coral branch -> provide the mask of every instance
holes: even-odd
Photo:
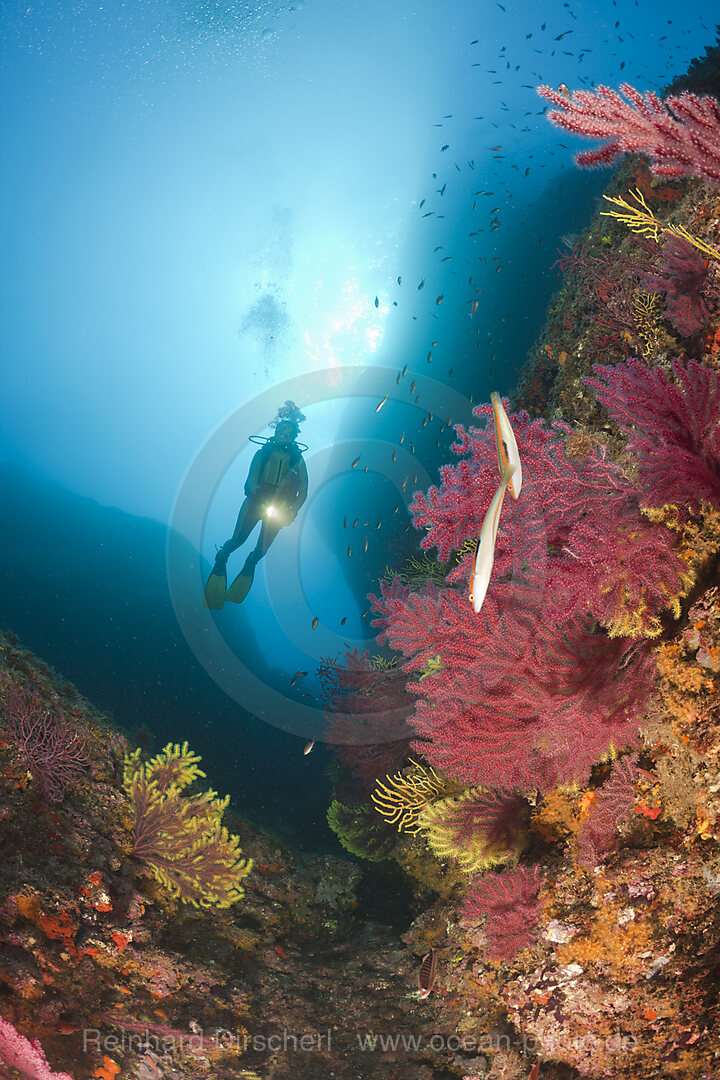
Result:
[[[540,868],[536,865],[530,870],[520,867],[512,871],[503,871],[498,874],[487,874],[468,894],[462,912],[464,919],[474,920],[487,915],[488,954],[494,959],[510,959],[520,950],[531,944],[536,935],[536,928],[541,914],[541,904],[537,897],[540,885]]]
[[[685,369],[677,360],[673,362],[674,380],[659,368],[650,369],[633,359],[613,367],[595,366],[596,377],[585,380],[595,391],[598,399],[628,438],[628,450],[638,456],[643,505],[651,507],[672,503],[685,507],[696,508],[703,499],[720,507],[720,374],[691,360]]]
[[[577,154],[576,163],[582,166],[613,164],[622,153],[641,153],[649,158],[652,171],[659,176],[694,176],[714,186],[720,186],[720,104],[712,96],[698,96],[689,92],[662,100],[653,91],[643,95],[627,83],[619,87],[624,96],[603,85],[594,90],[577,90],[570,96],[546,86],[538,86],[538,93],[557,107],[548,113],[549,120],[563,130],[587,137],[605,140],[597,149]]]

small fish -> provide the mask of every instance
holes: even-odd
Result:
[[[388,397],[387,393],[383,398],[378,404],[375,409],[375,412],[378,413],[382,408],[386,402],[388,398]]]
[[[421,1001],[428,998],[433,991],[436,979],[436,974],[437,954],[435,949],[431,948],[430,952],[425,955],[422,960],[418,977],[418,996]]]
[[[363,619],[366,617],[370,610],[368,606],[361,614],[361,619]]]
[[[429,351],[426,359],[428,363],[431,362],[432,362],[432,353],[433,352]]]
[[[347,529],[347,519],[345,516],[343,519],[343,528]]]
[[[441,148],[441,152],[442,152],[446,151],[449,147],[449,144],[444,144]]]
[[[356,468],[360,460],[360,456],[359,456],[352,462],[351,467],[352,469]]]
[[[420,283],[419,283],[417,287],[418,291],[422,290],[422,287],[423,289],[425,283],[425,279],[422,279]]]
[[[491,396],[496,439],[496,446],[499,470],[502,476],[508,469],[513,470],[508,486],[511,495],[516,501],[520,494],[522,485],[522,467],[516,439],[508,417],[498,393],[494,391]]]
[[[363,543],[363,552],[367,554],[368,548],[368,542],[367,538],[364,538]]]
[[[478,309],[479,303],[480,302],[476,299],[472,301],[471,310],[471,316],[474,316]]]
[[[408,366],[406,363],[403,367],[402,371],[401,373],[403,377],[407,374]]]
[[[411,382],[409,391],[411,395],[415,393],[416,384],[415,380],[412,380]]]
[[[512,474],[511,468],[508,467],[486,513],[481,530],[475,554],[469,599],[476,614],[480,612],[486,595],[494,563],[495,547],[501,512],[506,491],[510,482]]]
[[[343,626],[345,625],[347,617],[343,617],[340,621],[340,625]]]
[[[360,519],[356,517],[353,522],[352,527],[353,529],[357,527],[359,520]]]
[[[313,750],[315,744],[315,740],[309,740],[305,745],[303,751],[303,755],[306,756]]]
[[[402,284],[402,276],[398,276],[397,279],[397,283],[400,287]]]
[[[566,100],[571,101],[572,97],[571,93],[568,87],[562,82],[558,87],[558,92],[561,93]]]
[[[397,459],[397,452],[395,451],[393,451],[391,456],[392,458],[392,462],[395,463],[396,463]]]
[[[316,615],[312,620],[311,627],[312,629],[316,629],[319,624],[319,619]]]
[[[374,305],[376,309],[379,307],[379,299],[377,295],[376,296],[374,301]]]
[[[348,545],[347,550],[347,557],[351,557],[351,545]]]

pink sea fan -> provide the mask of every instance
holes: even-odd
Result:
[[[487,915],[486,932],[488,941],[487,952],[492,959],[511,959],[517,952],[531,944],[536,937],[542,907],[538,895],[541,880],[540,867],[536,865],[531,869],[520,867],[495,874],[488,873],[469,891],[462,909],[462,917],[470,922]]]
[[[617,760],[613,765],[610,778],[598,791],[594,802],[579,832],[579,863],[590,868],[599,864],[618,844],[618,828],[626,818],[634,803],[638,777],[637,754]]]
[[[1,1067],[5,1065],[16,1069],[25,1080],[73,1080],[67,1073],[56,1073],[52,1071],[40,1044],[36,1039],[31,1042],[16,1030],[12,1024],[0,1018],[0,1080],[10,1075]]]
[[[611,164],[623,153],[640,153],[648,156],[653,173],[660,176],[695,176],[714,186],[720,186],[720,104],[712,96],[700,96],[687,92],[662,100],[653,92],[642,94],[627,83],[619,88],[626,99],[604,85],[592,90],[575,90],[571,96],[547,86],[538,86],[538,93],[557,107],[548,113],[548,119],[563,130],[586,137],[606,140],[597,149],[577,154],[576,164],[587,166]]]
[[[586,379],[610,417],[628,437],[628,449],[638,457],[642,505],[650,507],[673,503],[683,507],[695,508],[702,499],[720,507],[720,373],[690,360],[686,368],[676,359],[672,366],[674,379],[659,368],[650,368],[635,359],[613,366],[595,366],[596,377]]]

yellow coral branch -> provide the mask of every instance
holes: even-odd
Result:
[[[406,775],[399,771],[394,777],[386,776],[387,784],[376,780],[376,788],[371,797],[376,810],[391,824],[397,824],[398,830],[415,834],[418,830],[418,818],[423,808],[443,793],[445,785],[432,768],[427,769],[410,759],[414,771]]]
[[[629,197],[634,200],[635,205],[620,197],[602,196],[609,202],[621,208],[601,213],[601,216],[611,216],[623,223],[632,231],[638,234],[650,237],[659,244],[661,234],[669,234],[683,239],[708,257],[720,260],[720,252],[704,241],[690,234],[684,226],[665,225],[656,218],[647,204],[639,188],[628,192]]]

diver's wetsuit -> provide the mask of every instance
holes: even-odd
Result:
[[[280,446],[271,438],[254,456],[244,489],[246,497],[240,509],[233,535],[217,552],[214,572],[222,571],[230,554],[245,543],[258,521],[262,521],[260,535],[256,547],[248,556],[241,573],[252,574],[257,563],[266,553],[281,528],[292,522],[307,496],[308,477],[301,451],[294,442],[286,447]],[[270,504],[279,512],[269,519],[264,513]]]

